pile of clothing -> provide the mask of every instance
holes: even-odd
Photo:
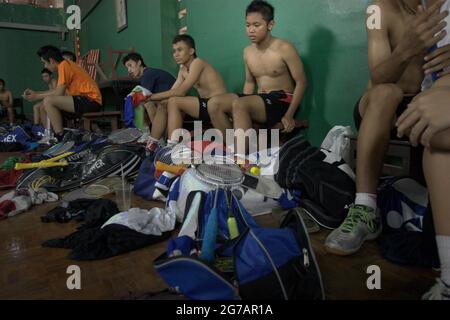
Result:
[[[176,217],[162,209],[156,208],[149,211],[140,209],[130,209],[129,211],[120,213],[115,203],[109,200],[99,199],[101,200],[77,200],[68,204],[68,206],[55,209],[42,218],[43,222],[66,222],[73,218],[79,221],[85,221],[84,225],[80,226],[77,231],[64,238],[50,240],[43,243],[43,247],[71,249],[68,259],[87,261],[105,259],[145,247],[168,239],[175,228]]]
[[[57,195],[53,193],[48,192],[44,189],[35,190],[31,188],[16,190],[6,194],[0,198],[0,219],[4,219],[12,217],[27,211],[34,205],[38,205],[49,202],[55,202],[59,199]]]

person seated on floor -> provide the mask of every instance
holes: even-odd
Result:
[[[295,128],[295,116],[302,100],[307,86],[307,81],[302,61],[295,47],[287,41],[272,36],[272,31],[274,27],[274,7],[266,1],[257,0],[252,2],[246,9],[246,31],[251,44],[244,49],[244,59],[246,70],[246,76],[243,95],[230,94],[222,96],[211,102],[214,107],[210,114],[215,127],[223,131],[233,125],[229,121],[231,114],[234,124],[234,129],[242,129],[246,131],[253,127],[253,122],[264,124],[270,129],[277,123],[282,122],[285,132],[292,132]],[[245,150],[237,150],[238,154],[245,154]],[[257,86],[257,94],[254,93]],[[236,133],[237,139],[239,139],[238,133]]]
[[[431,1],[427,10],[420,6],[420,0],[406,0],[398,1],[380,0],[373,3],[380,8],[382,20],[381,29],[368,29],[368,43],[369,67],[371,77],[368,90],[357,103],[354,114],[356,127],[359,129],[357,151],[356,199],[354,204],[349,208],[345,222],[328,236],[325,243],[326,250],[336,255],[349,255],[358,251],[366,240],[376,239],[381,234],[381,222],[377,204],[377,189],[383,163],[391,136],[395,136],[394,125],[397,118],[420,91],[425,77],[423,70],[426,52],[436,44],[445,36],[443,20],[448,16],[448,11],[439,12],[444,0]],[[442,59],[448,60],[448,48],[429,62],[432,67],[438,65]]]
[[[168,100],[167,108],[168,112],[168,122],[159,121],[155,121],[154,126],[158,126],[160,133],[164,132],[167,123],[168,129],[168,141],[170,145],[179,142],[171,139],[174,132],[183,126],[183,119],[186,114],[205,123],[211,123],[208,111],[208,101],[212,98],[221,95],[226,94],[227,90],[223,79],[216,69],[204,59],[197,57],[195,42],[191,36],[187,35],[177,35],[173,41],[173,55],[176,62],[180,66],[177,80],[171,90],[162,93],[154,94],[150,97],[150,101],[158,102]],[[158,145],[158,141],[162,136],[158,136],[150,135],[148,149],[153,151]],[[192,88],[196,89],[199,96],[197,97],[186,96]]]
[[[40,125],[47,126],[47,116],[45,112],[45,108],[43,102],[39,102],[33,106],[33,117],[34,121],[33,124],[36,125]],[[41,72],[41,76],[43,81],[48,85],[48,89],[51,90],[55,89],[57,86],[57,80],[53,78],[53,73],[45,67]]]
[[[6,88],[6,82],[2,79],[0,79],[0,117],[2,118],[7,115],[8,119],[8,123],[10,127],[12,127],[14,123],[14,118],[15,118],[13,106],[13,96],[11,91]]]
[[[58,141],[62,140],[64,134],[63,123],[63,115],[66,114],[81,116],[86,113],[99,112],[102,110],[102,97],[99,88],[96,83],[88,74],[88,73],[75,63],[64,59],[60,50],[53,46],[45,46],[39,49],[37,53],[46,68],[53,72],[58,72],[58,78],[57,87],[48,91],[36,92],[30,89],[25,90],[24,97],[27,101],[34,101],[43,100],[45,111],[49,119],[55,135]],[[46,141],[41,141],[41,143],[46,143]]]
[[[160,69],[147,67],[142,56],[138,53],[131,53],[123,58],[123,63],[127,70],[131,78],[139,79],[140,85],[153,93],[158,93],[170,90],[173,86],[176,80],[169,72]],[[159,122],[167,123],[167,100],[155,103],[151,101],[145,103],[145,108],[152,124]],[[152,125],[151,136],[164,136],[166,128],[162,126]],[[145,135],[141,138],[143,142],[147,142],[149,135]]]
[[[76,63],[77,62],[77,58],[75,54],[73,52],[69,51],[64,51],[63,50],[62,55],[65,60],[71,61]]]

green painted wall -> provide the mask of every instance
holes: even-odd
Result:
[[[73,50],[72,39],[71,41],[70,33],[65,41],[62,40],[61,34],[47,32],[31,31],[14,29],[0,28],[0,78],[4,78],[7,83],[7,87],[11,89],[15,97],[20,97],[23,92],[26,88],[32,88],[38,90],[42,90],[46,89],[45,84],[41,81],[41,77],[40,73],[43,66],[36,54],[37,49],[41,46],[51,44],[68,49]],[[0,4],[0,21],[5,22],[10,22],[54,26],[60,24],[64,21],[64,11],[55,9],[46,9],[20,5]],[[25,102],[25,113],[32,113],[32,104]]]
[[[65,13],[63,10],[55,9],[50,9],[38,7],[27,5],[22,5],[6,4],[2,3],[0,6],[0,21],[5,22],[9,22],[31,24],[52,26],[56,26],[61,25],[65,18]]]
[[[276,9],[276,24],[273,35],[288,40],[296,46],[304,62],[309,84],[299,117],[309,119],[311,127],[306,134],[315,145],[320,144],[330,128],[335,124],[353,125],[352,115],[354,104],[367,85],[368,76],[367,61],[367,43],[365,29],[365,11],[370,0],[270,0]],[[198,53],[212,63],[223,75],[230,90],[241,93],[245,76],[242,58],[242,50],[248,43],[245,31],[245,8],[251,1],[235,0],[187,0],[184,5],[188,10],[187,24],[189,32],[196,40]]]
[[[178,0],[163,0],[127,1],[127,5],[128,27],[119,33],[117,32],[116,21],[116,14],[114,2],[110,0],[102,0],[82,23],[81,38],[81,49],[82,54],[91,49],[101,49],[101,60],[106,62],[108,48],[125,50],[134,47],[138,52],[142,54],[145,60],[148,65],[160,68],[164,68],[170,71],[175,71],[175,66],[167,56],[170,55],[171,47],[168,47],[168,42],[177,31],[177,22],[176,16],[178,5]],[[126,75],[126,71],[121,63],[118,69],[121,75]],[[109,71],[107,68],[107,76]]]

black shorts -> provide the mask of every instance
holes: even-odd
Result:
[[[102,112],[102,107],[99,103],[88,98],[84,96],[73,96],[75,114],[81,116],[86,113]]]
[[[292,102],[293,94],[287,93],[284,91],[272,91],[274,92],[257,94],[256,96],[261,97],[263,101],[265,106],[266,116],[267,121],[266,122],[267,128],[271,128],[280,123],[282,119],[286,114]],[[251,95],[244,95],[240,94],[239,97],[253,96]]]
[[[203,122],[207,123],[211,123],[211,119],[208,110],[208,105],[209,99],[200,98],[200,97],[198,98],[199,102],[199,114],[198,119]]]
[[[0,118],[5,117],[7,114],[7,108],[0,105]]]
[[[397,118],[401,116],[406,109],[407,109],[409,104],[411,103],[415,96],[405,96],[401,102],[398,106],[396,112]],[[357,129],[358,131],[361,125],[362,119],[359,109],[359,106],[362,98],[360,98],[357,102],[354,111],[354,121]],[[393,129],[392,134],[391,132],[392,137],[397,137],[397,133],[396,129]]]

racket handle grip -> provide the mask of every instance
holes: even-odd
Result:
[[[157,161],[155,167],[156,170],[159,171],[163,171],[171,173],[175,175],[180,176],[186,171],[186,168],[182,166],[170,165],[165,164],[161,162]]]
[[[215,207],[211,212],[207,222],[205,231],[201,250],[200,259],[210,264],[214,263],[215,253],[215,246],[217,234],[218,220],[218,213]]]
[[[63,154],[62,154],[56,157],[42,161],[43,162],[55,162],[65,158],[74,154],[73,152],[68,152]]]
[[[239,238],[239,233],[236,219],[234,217],[230,217],[227,222],[229,231],[229,235],[231,240],[236,239],[238,236]]]
[[[55,163],[51,162],[31,163],[19,163],[15,165],[15,170],[19,171],[20,170],[26,170],[38,168],[42,168],[59,167],[68,166],[68,162],[66,161],[62,161],[64,162],[57,162]]]

